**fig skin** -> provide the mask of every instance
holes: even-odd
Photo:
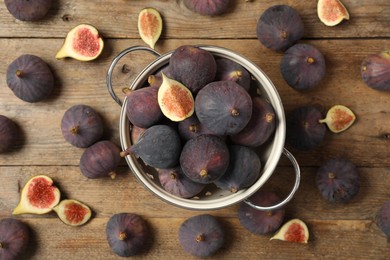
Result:
[[[185,141],[187,141],[193,138],[203,134],[214,134],[210,130],[205,127],[202,123],[200,123],[195,113],[192,116],[178,123],[178,130],[181,138]]]
[[[114,179],[116,175],[115,171],[121,160],[120,152],[121,152],[117,145],[112,142],[108,140],[99,141],[85,149],[80,159],[80,169],[82,174],[86,177],[90,179],[103,178],[109,176]]]
[[[344,158],[336,158],[327,160],[318,170],[316,176],[316,184],[319,191],[323,198],[331,202],[335,202],[344,203],[349,202],[352,198],[356,196],[360,189],[360,178],[359,173],[355,165],[350,161]]]
[[[390,50],[386,51],[383,51],[379,53],[375,54],[367,55],[362,62],[361,67],[361,75],[365,83],[370,87],[377,90],[386,91],[390,91]]]
[[[147,242],[150,238],[150,231],[147,222],[140,216],[136,214],[132,213],[118,213],[111,216],[106,226],[106,235],[108,243],[114,253],[120,256],[125,257],[134,256],[141,253],[146,248]]]
[[[46,98],[51,94],[54,87],[54,76],[49,66],[44,60],[37,56],[29,54],[24,54],[15,59],[8,67],[7,72],[7,85],[18,98],[24,101],[32,103],[40,101]]]
[[[190,10],[196,13],[198,13],[205,16],[217,16],[227,12],[228,9],[230,4],[230,0],[183,0],[184,5]]]
[[[24,0],[3,0],[9,12],[17,19],[23,21],[36,21],[40,20],[45,17],[50,9],[52,4],[52,0],[36,0],[32,1]]]
[[[3,115],[0,115],[0,154],[10,152],[14,146],[17,139],[18,129],[17,124],[11,119]]]
[[[377,225],[384,234],[388,237],[390,237],[390,201],[385,201],[380,208],[377,213],[376,218],[376,223]]]
[[[210,256],[214,254],[223,246],[225,239],[225,232],[221,224],[216,217],[209,214],[202,214],[200,215],[193,216],[187,219],[180,225],[179,232],[179,241],[183,249],[188,253],[195,256],[202,257],[206,257]]]
[[[61,123],[61,130],[64,137],[66,141],[75,146],[81,148],[86,148],[100,140],[103,136],[104,129],[102,120],[99,114],[91,107],[83,104],[78,104],[80,105],[75,105],[66,110],[63,116]]]
[[[217,69],[215,81],[219,81],[230,80],[235,82],[241,86],[247,91],[249,91],[251,83],[251,76],[247,70],[242,66],[236,62],[226,58],[218,58],[220,59],[216,59],[217,67]]]
[[[80,202],[76,200],[70,199],[67,199],[60,201],[60,203],[56,206],[53,209],[57,214],[61,221],[68,225],[73,226],[80,226],[86,223],[91,217],[92,213],[89,207],[83,203]]]
[[[300,43],[294,45],[288,49],[287,49],[282,58],[280,64],[280,70],[283,77],[287,84],[294,89],[301,91],[309,90],[314,88],[319,85],[320,81],[324,78],[326,70],[325,58],[319,50],[313,46],[309,44]]]
[[[274,5],[267,9],[260,17],[257,23],[256,31],[257,37],[261,44],[270,49],[276,51],[284,51],[293,45],[297,42],[303,37],[304,33],[304,25],[302,20],[299,14],[295,9],[290,6],[286,5]]]
[[[5,218],[0,221],[0,260],[14,260],[21,259],[20,257],[25,253],[28,247],[30,240],[30,230],[29,226],[25,223],[17,219],[9,218]]]

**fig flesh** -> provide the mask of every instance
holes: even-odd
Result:
[[[0,154],[5,153],[11,151],[14,146],[17,139],[17,136],[18,128],[15,122],[11,119],[3,115],[0,115]]]
[[[17,219],[9,218],[4,219],[0,220],[0,260],[14,260],[21,259],[22,254],[26,252],[30,239],[30,230],[27,224]]]
[[[49,212],[59,203],[60,199],[60,190],[54,185],[53,181],[50,177],[43,175],[38,175],[29,179],[23,188],[21,194],[20,200],[17,206],[13,211],[13,215],[30,213],[31,214],[44,214]]]
[[[108,243],[114,253],[120,256],[125,257],[134,256],[142,252],[146,248],[147,242],[150,237],[150,232],[147,224],[145,220],[140,216],[136,214],[132,213],[118,213],[111,216],[106,226],[106,234]]]
[[[141,39],[148,45],[153,49],[161,34],[163,24],[162,19],[160,14],[156,9],[152,8],[145,8],[140,11],[138,18],[138,29]]]
[[[57,214],[60,219],[66,224],[72,226],[79,226],[85,224],[91,217],[91,211],[89,207],[83,203],[80,202],[76,200],[70,199],[67,199],[60,201],[60,203],[56,206],[53,209]]]
[[[17,19],[23,21],[36,21],[40,20],[45,17],[50,9],[52,4],[52,0],[36,0],[32,1],[26,0],[3,0],[9,12]]]
[[[335,105],[329,109],[325,118],[320,120],[319,122],[321,123],[325,123],[328,127],[333,133],[339,133],[344,131],[348,129],[354,122],[356,118],[355,114],[347,107],[342,105]]]
[[[273,236],[272,236],[270,240],[275,240],[275,239],[284,241],[293,242],[303,243],[307,243],[309,238],[309,234],[307,226],[302,220],[298,219],[291,219],[282,226],[277,233]]]
[[[348,11],[341,1],[339,0],[318,0],[317,7],[317,14],[321,22],[328,26],[333,26],[337,25],[343,21],[344,20],[349,20],[350,16]]]
[[[47,98],[51,94],[54,87],[54,76],[49,66],[44,60],[37,56],[28,54],[24,54],[15,59],[8,67],[7,72],[7,85],[19,99],[28,102],[37,102]]]
[[[247,70],[242,66],[238,63],[229,59],[225,58],[218,58],[220,59],[216,59],[217,67],[217,71],[215,81],[231,80],[237,83],[245,89],[245,90],[249,91],[251,83],[251,76]]]
[[[374,89],[387,91],[390,90],[390,51],[382,51],[381,53],[368,55],[363,61],[361,65],[361,74],[364,82],[370,87]]]
[[[230,0],[184,0],[184,5],[190,10],[196,13],[198,13],[205,16],[215,16],[220,15],[224,13],[228,10],[230,2]]]
[[[162,75],[163,80],[158,92],[158,103],[162,112],[166,117],[175,122],[182,121],[192,115],[194,111],[194,99],[190,90],[185,86],[179,82],[173,79],[168,78],[163,72]]]
[[[193,216],[187,219],[180,225],[179,232],[179,241],[183,249],[188,253],[195,256],[202,257],[206,257],[210,256],[214,254],[223,246],[225,239],[225,233],[223,228],[217,218],[209,214],[202,214],[200,215]]]
[[[97,29],[93,26],[89,24],[79,24],[68,32],[62,46],[55,56],[56,59],[61,59],[69,57],[81,61],[90,61],[96,59],[100,55],[102,51],[104,46],[104,42]]]
[[[376,223],[377,225],[384,234],[388,237],[390,237],[390,201],[385,201],[380,208],[376,216]]]
[[[304,25],[302,20],[299,14],[295,9],[290,6],[286,5],[274,5],[267,9],[260,17],[257,23],[256,31],[258,40],[266,47],[272,50],[279,51],[284,51],[288,48],[295,44],[299,40],[303,37],[304,31]]]

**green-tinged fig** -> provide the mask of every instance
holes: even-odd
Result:
[[[335,105],[329,109],[325,118],[320,120],[319,122],[321,123],[325,123],[331,131],[335,133],[339,133],[348,129],[354,122],[356,118],[355,114],[347,107],[342,105]]]
[[[66,224],[72,226],[80,226],[86,223],[91,217],[91,211],[89,207],[83,203],[76,200],[70,199],[66,199],[61,201],[60,202],[57,206],[56,205],[53,209],[57,214],[60,219]]]
[[[241,86],[246,90],[249,91],[251,83],[251,76],[247,70],[242,66],[238,63],[234,61],[227,58],[218,58],[220,59],[216,59],[217,67],[217,71],[215,81],[231,80],[237,83]]]
[[[0,154],[5,153],[11,151],[14,146],[18,136],[18,128],[16,123],[11,119],[3,115],[0,115]]]
[[[341,1],[339,0],[318,0],[317,7],[317,14],[321,22],[328,26],[334,26],[340,23],[344,20],[349,20],[350,16],[348,11]]]
[[[87,24],[80,24],[75,27],[69,31],[62,46],[55,56],[56,59],[61,59],[69,57],[81,61],[90,61],[96,59],[101,53],[103,49],[104,45],[103,39],[96,28],[94,26]]]
[[[390,90],[390,51],[382,51],[381,53],[368,55],[363,61],[361,65],[361,74],[364,82],[370,87],[374,89],[388,91]]]
[[[290,242],[307,243],[309,238],[309,232],[307,226],[302,220],[298,219],[291,219],[282,226],[276,234],[272,236],[270,240],[276,240],[274,239]]]
[[[375,221],[377,225],[384,234],[388,237],[390,237],[390,201],[385,201],[381,206],[376,215],[376,217]]]
[[[5,218],[0,220],[0,260],[14,260],[21,259],[22,256],[26,251],[30,241],[30,229],[27,224],[26,224],[20,220],[11,218]]]
[[[54,185],[53,181],[50,177],[43,175],[37,175],[28,180],[28,181],[23,188],[21,193],[20,200],[16,208],[14,209],[12,214],[24,214],[28,213],[35,214],[44,214],[49,212],[59,203],[60,199],[60,190]]]
[[[199,14],[207,16],[215,16],[220,15],[224,13],[228,10],[231,0],[184,0],[184,5],[190,10]]]
[[[49,11],[52,5],[52,0],[3,0],[9,12],[17,19],[23,21],[37,21],[43,19]]]
[[[160,14],[156,9],[152,8],[145,8],[140,11],[138,18],[138,31],[142,40],[153,49],[161,34],[163,24],[162,19]]]

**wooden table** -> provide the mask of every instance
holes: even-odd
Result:
[[[22,22],[14,19],[8,12],[2,0],[0,6],[0,56],[2,61],[0,65],[0,113],[13,119],[24,129],[14,152],[0,155],[0,218],[10,217],[13,209],[18,203],[21,188],[30,177],[39,174],[49,175],[61,189],[63,198],[73,198],[84,202],[93,208],[93,217],[85,226],[73,227],[65,225],[52,213],[41,215],[22,215],[15,217],[29,224],[32,230],[32,242],[24,259],[121,259],[112,253],[106,241],[105,227],[110,215],[121,212],[132,212],[142,215],[152,227],[153,235],[148,251],[135,259],[196,259],[183,251],[178,242],[178,227],[186,218],[202,213],[210,213],[222,221],[228,233],[226,244],[212,259],[321,259],[385,259],[390,257],[390,246],[388,240],[374,222],[375,213],[383,202],[390,199],[390,153],[389,146],[390,124],[389,93],[373,90],[365,85],[360,75],[360,64],[367,55],[390,49],[390,0],[343,0],[352,18],[335,27],[328,27],[321,23],[316,14],[316,1],[233,1],[229,13],[216,17],[205,17],[192,13],[177,1],[125,1],[121,0],[91,1],[60,0],[55,2],[44,20],[37,22]],[[294,198],[286,207],[286,220],[299,217],[309,225],[310,237],[308,245],[269,240],[270,235],[256,236],[242,227],[237,218],[238,204],[221,210],[202,212],[181,209],[161,201],[138,183],[123,160],[117,178],[93,180],[85,178],[80,172],[79,160],[84,149],[74,147],[65,141],[60,130],[61,118],[66,109],[75,104],[85,104],[94,107],[103,117],[105,129],[104,138],[119,144],[119,119],[120,107],[112,100],[106,88],[105,78],[108,67],[115,55],[129,46],[145,45],[140,39],[137,29],[138,12],[145,6],[156,7],[164,18],[163,34],[156,46],[157,51],[165,53],[183,44],[204,44],[226,47],[245,56],[262,68],[275,84],[282,100],[286,114],[299,105],[315,104],[327,109],[336,104],[347,105],[357,114],[357,120],[351,128],[340,134],[327,133],[324,142],[316,149],[306,152],[290,149],[300,164],[302,172],[301,184]],[[325,55],[327,66],[326,77],[316,89],[308,92],[297,92],[287,85],[280,74],[279,63],[283,54],[266,49],[256,38],[256,23],[263,11],[274,4],[290,4],[300,13],[305,25],[305,35],[301,42],[313,44]],[[49,64],[55,75],[55,90],[48,100],[36,103],[26,103],[15,97],[6,84],[6,68],[18,56],[28,53],[39,56]],[[314,183],[316,170],[326,159],[345,156],[357,165],[362,179],[360,193],[348,204],[331,204],[322,199]],[[98,28],[105,40],[105,49],[96,61],[56,60],[55,56],[69,30],[80,23],[90,23]],[[132,54],[122,60],[114,72],[113,83],[117,92],[130,84],[141,68],[153,60],[152,55]],[[282,159],[274,174],[263,189],[274,189],[283,196],[290,191],[294,179],[291,166],[287,160]]]

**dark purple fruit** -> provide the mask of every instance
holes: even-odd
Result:
[[[226,58],[220,58],[216,60],[217,66],[217,72],[215,80],[216,81],[230,80],[236,82],[246,90],[249,91],[251,83],[251,76],[247,70],[242,66],[236,62]]]
[[[331,202],[340,202],[344,203],[350,201],[358,192],[360,188],[360,177],[358,171],[356,167],[353,163],[346,159],[337,158],[339,159],[331,159],[326,162],[318,169],[316,177],[316,184],[322,196],[327,200]]]
[[[109,176],[114,179],[115,175],[115,171],[120,163],[121,158],[120,154],[120,150],[117,145],[112,142],[107,140],[103,140],[96,143],[86,149],[83,153],[80,160],[80,169],[83,175],[91,179],[100,178],[104,177]]]
[[[280,227],[284,220],[285,212],[285,208],[280,208],[275,210],[269,211],[263,211],[256,209],[244,202],[241,202],[238,212],[238,217],[241,225],[248,230],[253,233],[257,235],[264,235],[269,233],[274,232]],[[281,201],[279,197],[276,193],[268,191],[258,191],[253,195],[249,199],[253,204],[264,207],[275,205]]]
[[[194,182],[187,177],[183,172],[180,166],[174,168],[168,169],[158,169],[158,177],[162,187],[171,194],[183,198],[189,198],[193,197],[199,193],[205,188],[205,184],[198,183]]]
[[[211,82],[215,79],[217,67],[216,62],[213,55],[209,52],[203,49],[199,48],[195,46],[184,45],[175,49],[170,58],[170,63],[169,67],[173,78],[174,79],[180,82],[193,92],[191,93],[196,93],[207,84]]]
[[[249,148],[245,146],[237,145],[233,145],[229,147],[230,155],[230,161],[229,166],[225,174],[214,182],[219,188],[230,191],[234,193],[242,189],[250,186],[259,178],[260,174],[261,166],[261,162],[259,157],[256,152]]]
[[[195,111],[198,118],[201,123],[206,126],[209,130],[218,135],[230,135],[238,133],[246,126],[250,119],[252,114],[252,99],[248,92],[238,84],[232,81],[217,81],[207,84],[204,88],[200,90],[195,99]]]
[[[157,95],[159,87],[149,87],[141,88],[136,90],[124,89],[124,91],[127,97],[126,109],[126,113],[127,117],[132,124],[142,128],[147,128],[158,123],[162,119],[163,115],[157,100]]]
[[[297,90],[307,90],[312,89],[318,85],[325,75],[326,67],[325,61],[324,57],[320,51],[313,46],[308,44],[296,44],[289,48],[284,54],[281,61],[280,66],[281,73],[284,79],[288,85]]]
[[[302,106],[295,109],[287,116],[287,121],[286,125],[287,129],[286,134],[286,141],[293,147],[300,150],[309,150],[314,148],[318,146],[323,140],[325,136],[326,130],[326,126],[318,121],[323,118],[321,113],[318,109],[310,105]]]
[[[364,81],[369,87],[379,90],[383,90],[387,91],[390,90],[390,51],[382,51],[381,53],[368,55],[363,61],[361,65],[361,74]]]
[[[15,59],[8,67],[7,72],[7,84],[9,87],[18,98],[27,102],[38,102],[48,97],[51,93],[54,86],[54,77],[52,72],[47,63],[37,56],[26,54]]]
[[[52,4],[52,0],[3,0],[9,12],[17,19],[23,21],[36,21],[42,19],[48,12]]]
[[[223,228],[218,219],[211,215],[207,214],[201,214],[189,218],[184,221],[181,225],[179,229],[179,241],[183,249],[188,253],[195,256],[202,257],[207,257],[212,255],[218,251],[223,245],[225,240],[225,233]]]
[[[13,147],[17,139],[18,128],[15,122],[9,118],[3,115],[0,115],[0,153],[2,153],[9,152]]]
[[[204,125],[200,123],[195,113],[192,116],[178,123],[178,130],[180,135],[182,139],[186,141],[197,136],[204,134],[214,134],[209,130],[204,126]]]
[[[61,127],[62,133],[66,141],[73,145],[77,147],[84,148],[88,147],[101,139],[103,135],[103,124],[102,120],[100,116],[92,107],[86,105],[78,104],[80,105],[75,105],[66,110],[63,116],[61,123]]]
[[[258,40],[266,47],[273,50],[278,51],[284,51],[300,40],[303,36],[304,32],[304,25],[302,20],[299,14],[296,10],[291,7],[287,5],[276,5],[265,10],[258,20],[256,29],[257,35]]]
[[[252,97],[252,115],[250,120],[243,130],[229,137],[233,143],[251,147],[257,147],[263,144],[268,141],[271,136],[275,131],[276,125],[276,117],[275,112],[272,106],[268,101],[263,98],[259,97]]]
[[[376,219],[376,224],[387,237],[390,237],[390,201],[387,201],[383,203],[383,204],[380,208],[377,214]]]
[[[190,10],[199,14],[207,16],[215,16],[220,15],[226,12],[229,7],[230,1],[231,0],[184,0],[184,5]]]
[[[147,242],[150,238],[150,231],[148,227],[147,223],[141,216],[131,213],[119,213],[110,217],[110,218],[106,226],[106,234],[108,243],[114,253],[118,255],[123,257],[127,257],[136,255],[140,253],[146,248]]]
[[[219,137],[211,135],[201,135],[189,140],[183,147],[180,157],[180,164],[185,175],[193,181],[200,183],[210,183],[221,177],[226,171],[229,165],[229,158],[230,160],[229,150],[225,142]]]
[[[25,252],[27,248],[29,243],[30,231],[29,227],[23,222],[17,219],[9,218],[4,219],[0,220],[0,260],[13,260],[20,259],[21,255]]]

